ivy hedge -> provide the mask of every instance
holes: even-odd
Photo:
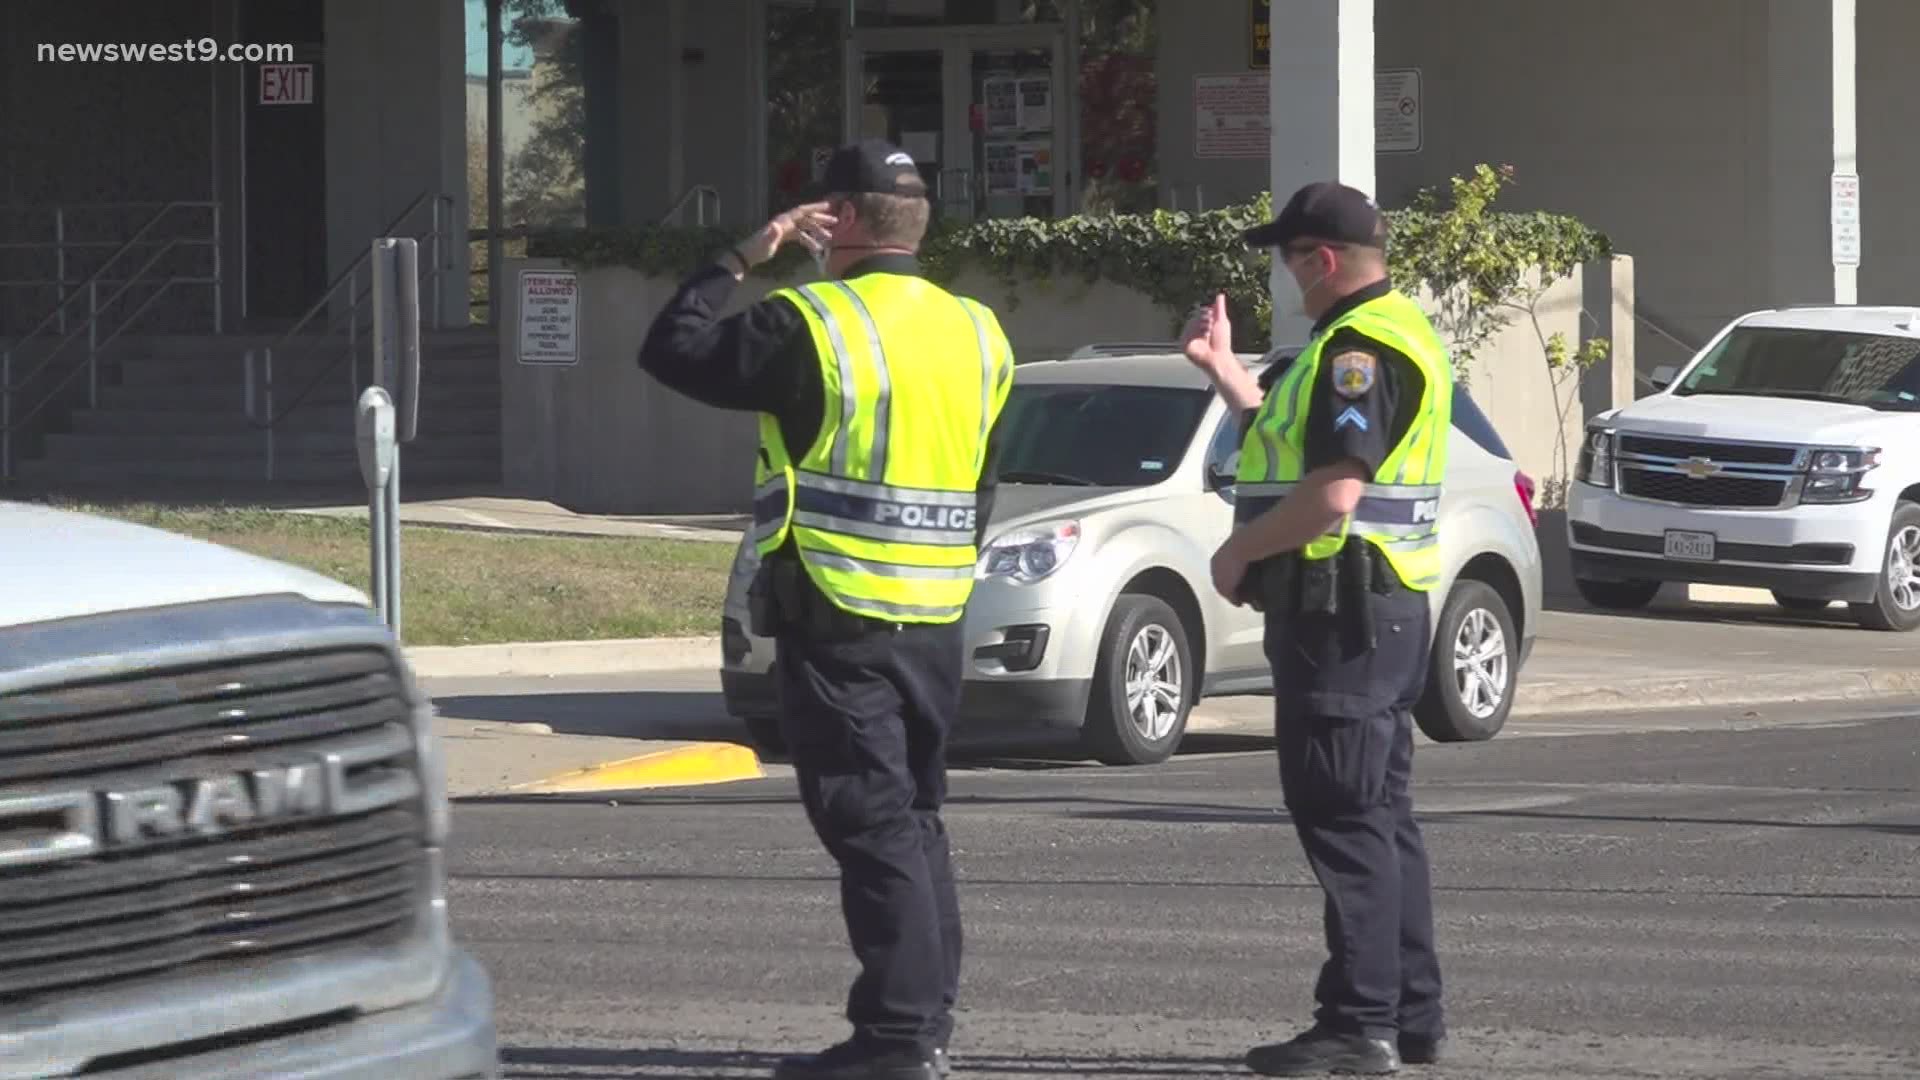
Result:
[[[1241,232],[1272,217],[1271,196],[1265,192],[1254,200],[1201,213],[1159,210],[1146,214],[1085,215],[1059,219],[1003,219],[934,227],[924,242],[920,256],[930,278],[948,284],[970,268],[1006,285],[1006,296],[986,298],[993,303],[1018,304],[1021,293],[1099,279],[1136,289],[1166,309],[1174,332],[1196,303],[1225,292],[1240,338],[1235,347],[1256,352],[1267,348],[1271,322],[1270,255],[1244,248]],[[1528,269],[1539,267],[1546,285],[1612,250],[1604,234],[1568,216],[1537,212],[1495,212],[1490,209],[1500,190],[1513,181],[1513,169],[1481,165],[1470,176],[1454,178],[1445,191],[1424,190],[1405,208],[1390,210],[1389,270],[1398,285],[1453,297],[1452,330],[1459,359],[1504,323],[1497,311],[1523,301]],[[548,231],[529,237],[528,256],[562,259],[581,269],[621,265],[652,275],[681,278],[742,237],[743,232],[714,227],[644,226]],[[804,251],[792,247],[754,273],[777,280],[790,279],[808,261]]]

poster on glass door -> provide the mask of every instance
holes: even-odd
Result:
[[[1016,80],[1011,77],[991,77],[982,81],[984,125],[988,132],[999,134],[1020,131],[1020,99]]]
[[[1049,139],[993,140],[984,145],[984,165],[986,176],[986,193],[993,196],[1016,195],[1050,195],[1053,191],[1054,164],[1051,159],[1052,145]]]
[[[1053,125],[1052,112],[1052,86],[1050,76],[1021,78],[1018,82],[1018,89],[1020,109],[1019,120],[1020,131],[1029,133],[1050,131]]]
[[[1019,193],[1021,172],[1018,144],[1011,140],[995,140],[985,143],[983,150],[986,194],[990,196],[1015,195]]]

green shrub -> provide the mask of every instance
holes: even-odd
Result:
[[[1272,217],[1269,193],[1248,202],[1201,213],[1159,210],[1146,214],[1083,215],[1061,219],[1002,219],[934,227],[922,247],[922,261],[934,281],[950,282],[971,268],[1004,285],[1006,295],[982,298],[997,305],[1018,306],[1021,294],[1100,279],[1140,291],[1166,309],[1172,334],[1194,305],[1225,292],[1244,351],[1267,349],[1271,326],[1270,255],[1244,247],[1241,232]],[[1494,212],[1489,209],[1513,172],[1482,165],[1441,192],[1424,191],[1404,209],[1390,211],[1389,263],[1396,284],[1409,290],[1424,287],[1441,299],[1440,327],[1461,363],[1527,304],[1526,272],[1540,266],[1544,287],[1588,261],[1611,254],[1607,238],[1573,218],[1555,214]],[[682,277],[740,238],[742,232],[714,227],[646,226],[555,231],[530,239],[529,256],[558,258],[582,269],[616,264],[659,276]],[[785,280],[806,264],[806,254],[794,247],[754,273]]]

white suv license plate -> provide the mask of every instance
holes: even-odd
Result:
[[[1667,530],[1664,535],[1664,557],[1677,560],[1710,562],[1716,559],[1716,534],[1704,532]]]

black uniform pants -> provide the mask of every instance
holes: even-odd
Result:
[[[847,1013],[856,1040],[876,1048],[944,1045],[951,1033],[961,956],[961,924],[946,831],[940,813],[946,794],[946,745],[960,700],[963,663],[962,624],[887,627],[826,641],[802,631],[782,632],[775,638],[782,730],[797,774],[799,791],[811,824],[840,869],[842,907],[850,942],[861,969],[848,994]]]
[[[1276,733],[1283,800],[1325,896],[1324,923],[1328,958],[1316,982],[1317,1022],[1332,1029],[1378,1037],[1443,1035],[1440,972],[1435,952],[1428,855],[1410,803],[1414,707],[1428,669],[1429,602],[1425,593],[1397,589],[1388,595],[1366,594],[1373,611],[1375,645],[1367,650],[1342,639],[1339,616],[1305,615],[1267,620],[1266,649],[1275,680]]]

